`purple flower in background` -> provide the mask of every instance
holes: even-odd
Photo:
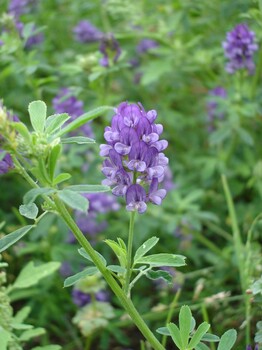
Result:
[[[0,149],[0,175],[3,174],[7,173],[13,166],[13,162],[10,154],[8,153],[4,153],[4,157],[3,154],[4,150]]]
[[[104,34],[100,31],[88,21],[86,20],[82,20],[74,27],[73,31],[76,40],[82,43],[87,43],[96,42],[101,40]]]
[[[253,347],[250,345],[249,344],[246,348],[246,350],[253,350]],[[259,348],[258,343],[256,346],[255,344],[254,350],[259,350]]]
[[[255,65],[253,59],[254,52],[258,50],[258,46],[255,41],[256,40],[254,32],[250,30],[246,24],[238,24],[232,31],[227,33],[226,40],[222,44],[225,51],[225,55],[229,61],[226,66],[226,71],[231,74],[240,69],[247,69],[250,75],[255,71]]]
[[[52,104],[53,102],[53,107],[56,113],[68,113],[71,117],[71,121],[77,119],[80,115],[84,114],[84,111],[83,106],[84,106],[83,102],[79,100],[73,95],[71,90],[68,88],[62,88],[57,96],[53,99]],[[84,133],[85,136],[93,138],[93,133],[91,128],[89,124],[88,123],[84,125],[79,129]]]
[[[207,105],[208,116],[207,117],[208,127],[208,131],[211,132],[215,130],[215,123],[216,119],[223,119],[224,117],[224,113],[221,113],[218,109],[219,105],[219,101],[217,100],[222,100],[226,98],[227,94],[226,90],[222,87],[218,86],[209,92],[210,99]],[[212,96],[216,97],[216,100],[212,100]]]
[[[29,12],[31,7],[38,1],[36,0],[10,0],[9,2],[8,9],[8,13],[12,14],[14,17],[18,17],[21,16],[21,15]]]
[[[155,40],[149,39],[142,39],[137,46],[137,48],[136,49],[138,54],[144,54],[150,50],[158,47],[159,46],[157,42]]]
[[[73,289],[72,293],[72,297],[74,304],[75,304],[80,307],[81,307],[91,302],[91,298],[90,294],[85,293],[77,289]]]
[[[96,193],[92,194],[83,194],[89,201],[89,210],[87,214],[77,211],[75,213],[75,219],[78,226],[83,233],[93,237],[106,229],[108,225],[105,220],[101,221],[98,220],[98,214],[104,214],[110,212],[119,210],[120,206],[114,197],[105,193]],[[68,243],[75,243],[75,236],[71,233],[68,240]]]
[[[181,287],[183,283],[181,277],[174,267],[164,266],[159,268],[162,270],[168,273],[172,278],[172,283],[168,283],[162,278],[160,278],[155,281],[155,286],[156,284],[157,288],[162,290],[165,289],[170,289],[174,292],[177,292]]]
[[[73,289],[72,294],[73,303],[80,307],[85,306],[83,305],[89,304],[92,300],[91,296],[89,293],[85,293],[77,289]],[[96,301],[101,302],[105,302],[109,301],[109,295],[107,291],[104,291],[102,290],[94,294]]]
[[[146,112],[141,104],[130,104],[124,102],[119,105],[113,118],[111,127],[105,127],[104,137],[107,143],[100,146],[100,155],[106,157],[102,170],[107,179],[102,183],[113,187],[112,193],[117,196],[122,196],[126,198],[127,210],[132,211],[136,210],[140,213],[145,212],[149,201],[159,206],[166,194],[166,190],[162,189],[158,189],[159,183],[163,181],[165,169],[169,161],[162,151],[166,148],[168,144],[166,140],[158,140],[163,130],[163,126],[154,122],[157,117],[157,113],[154,109]]]
[[[118,42],[115,38],[113,34],[110,33],[103,36],[101,42],[99,50],[103,55],[103,56],[100,61],[101,66],[105,67],[109,67],[111,63],[111,62],[116,63],[121,54],[121,49]]]
[[[26,41],[25,46],[26,48],[30,48],[43,42],[44,38],[43,33],[40,33],[34,34],[36,27],[33,25],[31,29],[31,31],[32,35],[29,36]],[[18,20],[17,19],[15,24],[17,29],[19,33],[21,38],[24,39],[23,33],[24,25],[23,23]]]
[[[60,272],[61,276],[66,277],[70,276],[72,274],[72,270],[71,265],[69,262],[65,261],[64,261],[61,266],[60,268]]]

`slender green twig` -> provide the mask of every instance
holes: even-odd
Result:
[[[124,289],[126,294],[130,297],[130,290],[129,285],[132,272],[132,251],[133,243],[134,229],[135,215],[135,211],[133,211],[130,216],[129,231],[128,237],[127,256],[127,267],[126,271]]]
[[[167,324],[171,321],[176,305],[177,307],[178,300],[180,296],[181,292],[181,289],[178,289],[170,306],[169,311],[167,315],[166,321],[165,324]],[[163,335],[162,340],[162,344],[165,348],[166,347],[167,337],[166,335]]]
[[[244,296],[245,300],[245,316],[246,326],[245,330],[246,338],[246,347],[250,342],[250,313],[251,311],[250,296],[246,294],[246,290],[248,286],[248,277],[246,269],[247,269],[246,260],[245,262],[246,257],[244,257],[244,249],[247,247],[244,247],[242,241],[238,224],[234,205],[232,197],[227,181],[226,177],[222,174],[222,181],[227,202],[230,217],[232,226],[233,236],[234,249],[236,253],[241,285],[242,292]],[[248,241],[250,245],[251,233],[253,228],[252,224],[248,237],[249,235]],[[248,260],[247,264],[249,264]]]

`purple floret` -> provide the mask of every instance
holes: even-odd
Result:
[[[137,46],[137,48],[136,49],[138,54],[143,54],[147,52],[152,49],[157,48],[159,46],[157,42],[155,40],[149,39],[142,39]]]
[[[0,174],[4,174],[8,172],[12,167],[13,169],[13,162],[10,154],[8,153],[5,154],[3,158],[2,157],[2,153],[6,151],[0,149]]]
[[[255,33],[250,30],[246,24],[238,24],[232,31],[227,33],[226,40],[222,44],[225,51],[225,55],[228,60],[226,67],[226,71],[231,74],[240,69],[245,69],[250,73],[248,74],[253,74],[255,69],[255,64],[253,58],[254,52],[258,51],[258,46],[255,41],[256,41]]]
[[[85,293],[77,289],[73,289],[72,293],[72,297],[74,304],[75,304],[80,307],[81,307],[91,302],[91,298],[90,294]]]
[[[146,112],[141,104],[129,104],[123,101],[116,110],[116,114],[113,117],[111,126],[105,128],[104,137],[107,143],[100,146],[100,155],[106,157],[103,166],[102,171],[106,178],[102,183],[106,185],[113,186],[112,193],[117,196],[122,196],[126,198],[127,210],[130,211],[136,210],[140,213],[144,213],[147,207],[146,203],[149,201],[159,206],[166,195],[166,190],[157,188],[164,178],[166,168],[168,164],[168,159],[162,151],[166,148],[168,144],[166,140],[160,140],[160,136],[163,131],[163,125],[154,123],[157,117],[157,112],[153,110]]]
[[[84,114],[84,108],[83,110],[84,105],[82,101],[78,100],[72,93],[72,91],[68,88],[62,88],[59,93],[53,100],[53,109],[54,109],[56,113],[68,113],[71,118],[69,122],[76,119],[81,115]],[[91,127],[88,123],[80,127],[80,129],[86,137],[93,137],[93,132]]]
[[[73,31],[76,40],[82,43],[87,43],[96,42],[101,40],[104,34],[100,31],[88,21],[86,20],[82,20],[74,27]]]

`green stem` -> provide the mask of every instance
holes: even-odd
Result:
[[[112,290],[119,300],[125,309],[132,319],[135,324],[144,336],[155,350],[165,350],[161,344],[150,330],[144,321],[141,317],[130,299],[126,295],[109,271],[100,259],[96,252],[91,245],[87,240],[70,215],[65,206],[58,196],[54,196],[54,201],[58,212],[69,228],[70,228],[77,240],[89,255],[95,265],[99,270]]]
[[[203,320],[209,324],[210,324],[207,310],[206,305],[205,303],[202,303],[201,308],[203,319]],[[210,344],[211,350],[215,350],[215,346],[214,343],[212,343]],[[213,332],[211,327],[210,325],[209,332],[209,333],[213,334]]]
[[[245,329],[246,339],[246,345],[250,344],[250,317],[251,309],[250,300],[250,296],[246,294],[246,290],[248,286],[249,257],[244,257],[244,248],[241,238],[240,231],[238,225],[237,218],[234,205],[229,187],[227,181],[226,177],[222,174],[222,181],[227,202],[227,204],[231,220],[233,233],[233,237],[234,249],[236,253],[239,272],[242,292],[245,300],[245,313],[246,325]],[[248,233],[247,246],[250,246],[251,234],[255,223],[257,218],[258,221],[259,215],[253,223]],[[245,253],[250,254],[246,250]]]
[[[170,306],[170,307],[166,320],[166,325],[170,322],[171,322],[172,317],[179,298],[181,293],[181,289],[178,289]],[[167,337],[165,334],[162,339],[162,344],[165,348],[166,347]]]
[[[127,268],[125,278],[124,290],[126,294],[130,297],[130,290],[129,286],[130,280],[132,273],[132,251],[133,243],[134,229],[135,215],[135,211],[133,211],[130,216],[129,231],[128,237],[127,256]]]
[[[227,180],[225,175],[222,175],[222,182],[226,198],[229,213],[231,221],[232,228],[233,234],[233,239],[234,249],[236,253],[238,266],[240,277],[242,292],[245,293],[246,288],[245,284],[244,273],[243,249],[243,244],[242,242],[239,228],[236,214],[234,204],[233,202],[231,193],[228,185]]]

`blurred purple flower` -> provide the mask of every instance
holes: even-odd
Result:
[[[21,15],[29,12],[32,6],[36,4],[37,0],[10,0],[9,2],[8,9],[8,13],[12,14],[15,18],[16,17],[22,16]]]
[[[250,345],[249,344],[246,348],[246,350],[253,350],[253,347]],[[258,343],[256,346],[255,344],[254,350],[259,350],[259,348]]]
[[[222,87],[221,86],[217,86],[217,87],[210,91],[209,93],[210,99],[207,105],[208,116],[207,117],[208,127],[208,131],[211,132],[215,130],[215,123],[216,119],[223,119],[225,114],[218,111],[219,103],[218,99],[221,100],[226,99],[227,95],[227,94],[226,90]],[[212,96],[216,97],[216,102],[214,99],[212,102]]]
[[[256,40],[255,33],[249,29],[246,24],[238,24],[232,31],[227,33],[226,40],[222,44],[225,51],[225,55],[229,60],[226,66],[226,71],[231,74],[240,69],[248,69],[249,74],[253,74],[255,69],[255,65],[253,59],[254,52],[258,50],[258,46],[255,41]]]
[[[154,40],[150,39],[142,39],[137,46],[137,48],[136,49],[138,54],[144,54],[152,49],[156,48],[160,45]]]
[[[31,31],[32,35],[30,35],[27,39],[25,43],[25,47],[29,49],[30,48],[34,46],[42,43],[44,39],[43,33],[32,34],[34,33],[36,29],[35,25],[33,25]],[[23,33],[24,25],[24,24],[18,20],[17,19],[15,24],[17,29],[19,33],[21,38],[24,39]]]
[[[4,156],[3,155],[4,150],[0,149],[0,175],[3,174],[7,173],[13,166],[13,162],[10,154],[9,153],[5,153]],[[3,158],[1,157],[3,156]]]
[[[52,104],[53,102],[53,109],[54,109],[56,113],[68,113],[71,117],[71,121],[77,119],[80,115],[84,114],[84,111],[83,106],[84,106],[83,102],[79,100],[73,95],[71,90],[68,88],[62,88],[57,96],[53,99]],[[84,134],[85,136],[93,138],[93,132],[91,127],[88,122],[87,124],[83,125],[80,129]]]
[[[127,210],[131,211],[136,210],[140,213],[145,212],[147,205],[145,203],[149,201],[159,206],[166,194],[166,190],[162,189],[158,189],[159,183],[163,181],[165,169],[169,161],[162,152],[168,145],[167,140],[159,140],[159,137],[163,130],[163,125],[153,123],[157,117],[157,113],[154,109],[146,112],[141,104],[130,104],[124,102],[119,105],[113,118],[111,127],[105,127],[104,137],[107,143],[100,146],[100,155],[106,157],[102,170],[107,179],[103,181],[103,184],[113,186],[113,195],[126,197]]]
[[[75,213],[75,219],[78,226],[83,233],[93,237],[106,229],[108,225],[105,220],[101,221],[98,220],[98,214],[104,214],[110,212],[119,210],[120,206],[116,199],[110,195],[105,193],[96,193],[92,194],[83,194],[89,201],[89,210],[87,214],[77,211]],[[75,238],[71,232],[68,239],[68,243],[75,243]]]
[[[179,281],[179,278],[177,278],[177,273],[174,267],[164,266],[159,269],[167,272],[171,275],[173,279],[172,284],[167,283],[163,278],[160,278],[155,281],[156,286],[160,289],[170,289],[174,292],[178,291],[181,287],[182,286],[181,282],[183,281]]]
[[[72,292],[72,297],[74,304],[75,304],[80,307],[81,307],[91,302],[91,298],[90,294],[85,293],[77,289],[73,289]]]
[[[92,300],[91,296],[89,293],[85,293],[77,289],[73,289],[72,294],[73,303],[80,307],[85,306],[83,305],[89,304]],[[96,301],[100,302],[104,302],[109,301],[109,295],[107,291],[104,291],[102,290],[94,294]]]
[[[87,43],[96,42],[101,40],[104,34],[100,31],[88,21],[86,20],[82,20],[74,27],[73,31],[76,40],[82,43]]]
[[[65,261],[64,261],[61,266],[60,268],[60,272],[61,276],[66,277],[70,276],[72,274],[72,270],[71,265],[69,262]]]
[[[115,38],[113,34],[110,33],[103,36],[101,42],[99,50],[103,55],[103,56],[100,60],[100,65],[104,67],[109,67],[111,63],[111,62],[116,63],[122,52],[118,42]]]

